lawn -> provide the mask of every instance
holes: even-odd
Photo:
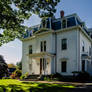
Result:
[[[54,84],[44,83],[30,82],[26,82],[13,79],[1,79],[0,82],[0,92],[4,92],[3,90],[7,90],[5,92],[66,92],[66,89],[69,88],[74,88],[74,86],[73,85],[59,84]]]

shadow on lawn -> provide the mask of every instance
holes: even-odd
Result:
[[[21,85],[17,85],[13,84],[15,85],[7,85],[9,86],[0,85],[0,87],[3,89],[0,89],[0,92],[26,92],[22,90],[24,89],[21,88]]]
[[[92,90],[84,88],[79,89],[81,88],[69,88],[67,87],[65,88],[59,85],[53,85],[49,84],[45,83],[47,84],[41,83],[37,83],[38,84],[35,88],[35,85],[34,87],[32,86],[28,86],[30,87],[26,90],[22,90],[24,89],[22,87],[26,88],[26,86],[16,85],[15,84],[13,85],[3,86],[5,85],[0,85],[0,88],[2,88],[2,90],[0,90],[0,92],[92,92]],[[27,84],[27,81],[26,83],[25,81],[25,84]],[[31,84],[32,84],[33,83],[29,83],[28,84]],[[11,90],[6,90],[9,89]],[[34,82],[33,85],[34,84],[35,84]]]
[[[0,90],[0,92],[92,92],[92,90],[85,88],[80,88],[82,89],[78,88],[69,88],[68,85],[65,85],[66,86],[68,86],[64,88],[63,85],[64,87],[64,85],[52,84],[44,83],[38,83],[26,82],[22,82],[22,85],[11,84],[6,86],[2,85],[0,85],[0,88],[2,88],[2,90]],[[29,85],[26,85],[27,84]]]
[[[15,85],[10,85],[6,86],[0,85],[0,88],[1,86],[2,90],[0,90],[0,92],[66,92],[66,88],[64,88],[56,86],[52,86],[49,84],[40,84],[39,82],[38,86],[34,87],[30,86],[29,87],[27,90],[23,90],[21,86],[22,85],[17,85],[13,84]],[[24,87],[26,87],[25,85]],[[9,91],[9,89],[10,89],[10,90]]]

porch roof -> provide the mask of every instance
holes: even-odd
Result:
[[[45,52],[41,52],[39,53],[28,54],[28,56],[33,57],[40,57],[51,56],[51,57],[56,55],[53,53]]]

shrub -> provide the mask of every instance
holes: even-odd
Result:
[[[47,76],[45,76],[44,79],[44,81],[51,81],[52,79]]]
[[[52,78],[57,78],[58,80],[62,80],[63,78],[63,76],[59,73],[55,73],[57,74],[53,74]]]
[[[16,76],[14,72],[10,75],[10,78],[15,79]]]
[[[90,74],[87,72],[79,72],[79,73],[76,77],[77,80],[83,82],[88,81],[90,78]]]
[[[10,76],[12,79],[19,78],[20,78],[20,77],[22,74],[21,70],[18,69],[14,71]]]
[[[21,75],[20,79],[22,80],[28,77],[28,76],[29,75],[27,71],[24,75]]]

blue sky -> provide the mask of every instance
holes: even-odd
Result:
[[[92,0],[61,0],[61,1],[56,8],[57,10],[56,14],[54,15],[58,18],[60,15],[60,11],[63,10],[65,11],[65,15],[71,14],[73,13],[77,13],[78,15],[82,20],[83,21],[85,22],[88,28],[92,27]],[[0,54],[3,55],[7,63],[12,63],[16,64],[16,62],[20,61],[22,57],[22,42],[17,39],[16,40],[8,43],[9,44],[5,44],[1,47],[0,48]],[[38,24],[39,24],[41,19],[37,16],[35,15],[33,15],[27,22],[26,20],[24,24],[30,27],[31,26]]]

